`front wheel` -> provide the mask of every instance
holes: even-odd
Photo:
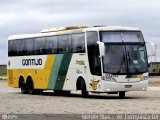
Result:
[[[120,98],[124,98],[125,96],[125,92],[119,92],[119,96]]]
[[[86,88],[86,85],[84,80],[81,80],[81,87],[82,97],[84,98],[88,97],[89,93],[88,95],[88,92]]]

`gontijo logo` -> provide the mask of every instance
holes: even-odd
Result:
[[[25,66],[38,65],[36,66],[41,65],[42,65],[42,59],[41,58],[39,59],[22,59],[22,65]]]
[[[95,80],[97,81],[92,81],[92,83],[90,83],[91,86],[93,90],[96,90],[97,89],[97,85],[99,82],[99,80]]]

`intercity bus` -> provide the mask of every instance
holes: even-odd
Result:
[[[115,26],[96,26],[92,27],[82,26],[70,26],[66,27],[63,27],[47,29],[42,30],[39,34],[34,34],[14,35],[9,37],[8,44],[8,86],[16,88],[21,88],[21,92],[24,94],[42,93],[44,89],[45,90],[52,90],[56,93],[69,93],[73,91],[81,90],[82,97],[86,97],[91,93],[98,93],[119,94],[120,97],[125,97],[125,92],[130,91],[143,91],[147,90],[148,82],[148,61],[146,47],[144,39],[142,34],[140,30],[136,28]]]

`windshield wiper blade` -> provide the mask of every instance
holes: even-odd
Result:
[[[127,51],[127,59],[130,66],[131,64],[132,57],[131,59],[129,52],[130,51]]]

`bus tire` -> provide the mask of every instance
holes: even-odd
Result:
[[[85,81],[82,79],[81,82],[81,90],[82,96],[83,98],[87,98],[88,96],[89,95],[87,90],[86,87]]]
[[[22,95],[23,94],[27,94],[28,92],[27,86],[25,82],[23,81],[20,85]]]
[[[29,95],[30,94],[34,94],[35,92],[32,80],[30,80],[27,82],[27,87]]]
[[[124,98],[125,96],[125,92],[123,91],[124,92],[119,92],[119,96],[120,98]]]

